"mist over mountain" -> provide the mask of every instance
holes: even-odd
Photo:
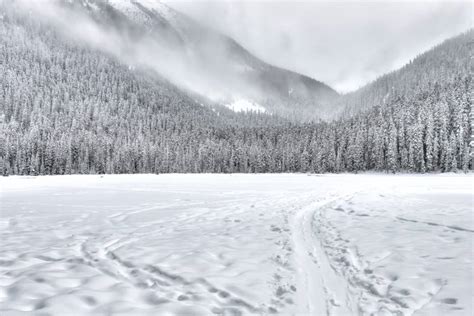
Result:
[[[384,75],[370,83],[355,91],[343,95],[334,102],[339,105],[335,107],[344,115],[354,114],[369,109],[374,106],[388,104],[401,97],[418,94],[431,89],[435,86],[444,86],[453,83],[460,78],[471,78],[471,56],[474,34],[474,30],[471,29],[453,38],[447,40],[439,44],[428,51],[421,54],[400,69]]]
[[[418,172],[468,170],[473,168],[469,152],[472,78],[468,68],[473,36],[472,30],[451,39],[423,54],[398,71],[386,75],[353,93],[339,95],[327,85],[296,73],[272,66],[257,58],[231,38],[202,26],[186,16],[158,2],[141,0],[51,0],[38,2],[1,0],[0,93],[0,169],[5,174],[38,174],[180,172],[335,172],[369,170]]]
[[[324,82],[341,93],[352,92],[383,75],[400,68],[422,52],[426,51],[445,40],[463,32],[472,27],[472,4],[467,1],[321,1],[317,0],[301,1],[192,1],[164,0],[171,6],[191,16],[201,23],[231,36],[258,57],[272,64],[304,74]]]
[[[66,37],[79,39],[97,49],[107,52],[130,66],[154,71],[161,76],[186,91],[198,95],[201,103],[229,106],[231,108],[236,104],[250,104],[249,109],[265,111],[301,119],[314,119],[325,117],[329,111],[329,102],[339,95],[328,86],[311,78],[270,65],[252,55],[244,48],[231,38],[202,26],[190,18],[160,2],[147,0],[86,0],[80,1],[51,0],[39,2],[19,1],[20,6],[27,10],[31,10],[62,31]]]

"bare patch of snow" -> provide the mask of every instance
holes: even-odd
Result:
[[[244,99],[237,99],[230,103],[224,104],[224,106],[230,109],[235,112],[250,112],[265,113],[266,109],[262,106],[257,103]]]

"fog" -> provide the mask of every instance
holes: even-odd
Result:
[[[266,62],[304,74],[328,84],[340,92],[352,91],[386,73],[402,66],[418,55],[444,40],[471,27],[472,4],[465,2],[380,2],[338,1],[332,2],[310,1],[303,2],[277,1],[195,1],[191,2],[167,0],[168,5],[188,15],[209,28],[231,36],[252,53]],[[239,98],[238,93],[258,99],[265,97],[242,76],[241,65],[229,56],[221,41],[204,28],[191,31],[198,33],[198,44],[185,47],[167,40],[153,32],[133,35],[92,19],[89,14],[81,14],[80,10],[69,10],[54,4],[54,0],[31,1],[19,0],[22,8],[33,11],[35,15],[56,26],[64,36],[70,38],[75,42],[82,42],[113,56],[131,67],[142,67],[155,71],[171,82],[194,93],[205,96],[216,102]]]
[[[233,37],[253,53],[270,63],[301,73],[325,82],[340,92],[352,91],[383,74],[401,67],[419,54],[448,38],[458,34],[472,27],[473,6],[471,1],[310,1],[248,1],[244,0],[198,1],[166,0],[169,5],[220,31]]]
[[[211,34],[207,34],[204,30],[200,34],[199,49],[193,50],[167,38],[168,34],[159,34],[162,32],[134,33],[133,29],[117,27],[103,21],[96,20],[84,10],[72,9],[63,5],[58,5],[58,1],[52,0],[33,1],[25,0],[17,0],[17,8],[25,12],[29,12],[44,22],[54,26],[63,36],[80,45],[86,45],[104,52],[133,69],[142,69],[148,71],[154,71],[166,80],[193,93],[203,96],[215,102],[222,102],[231,100],[239,97],[238,93],[244,91],[247,95],[252,95],[257,98],[259,92],[249,85],[238,75],[238,71],[223,70],[221,65],[228,65],[231,61],[220,41]]]

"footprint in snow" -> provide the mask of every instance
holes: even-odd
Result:
[[[453,305],[457,303],[457,299],[455,298],[445,298],[440,301],[445,304]]]

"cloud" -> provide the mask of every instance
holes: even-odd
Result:
[[[472,2],[450,1],[331,1],[234,1],[230,0],[214,1],[179,1],[167,0],[168,4],[207,25],[234,38],[253,53],[267,62],[302,73],[323,81],[342,92],[354,90],[381,75],[402,66],[416,56],[444,40],[472,27]]]
[[[43,0],[39,1],[23,0],[17,0],[20,10],[32,12],[35,17],[55,27],[63,36],[80,45],[86,45],[104,52],[114,57],[126,65],[142,69],[155,71],[165,79],[182,88],[198,95],[206,97],[215,102],[222,102],[239,97],[238,92],[242,91],[256,95],[260,93],[241,78],[238,68],[235,72],[230,71],[228,65],[231,64],[231,60],[221,42],[211,33],[199,32],[199,49],[189,51],[179,43],[169,40],[167,32],[143,32],[131,34],[131,29],[111,26],[110,22],[104,23],[93,18],[85,11],[77,9],[81,6],[72,9],[55,0]],[[69,3],[79,4],[73,0]],[[221,70],[224,64],[226,71]]]
[[[341,92],[352,91],[385,73],[398,68],[436,44],[471,27],[472,6],[470,2],[439,2],[435,1],[409,2],[311,1],[234,1],[228,0],[191,2],[166,0],[169,5],[191,16],[203,24],[233,37],[251,52],[265,61],[309,76],[325,82]],[[249,91],[253,88],[233,74],[221,71],[220,66],[232,61],[212,38],[201,45],[213,59],[204,60],[150,39],[145,35],[135,40],[112,28],[105,28],[85,15],[53,6],[54,0],[20,0],[23,4],[39,13],[45,20],[56,25],[65,35],[100,49],[131,65],[148,67],[155,70],[172,82],[196,93],[207,96],[216,101],[226,98],[234,91]]]

